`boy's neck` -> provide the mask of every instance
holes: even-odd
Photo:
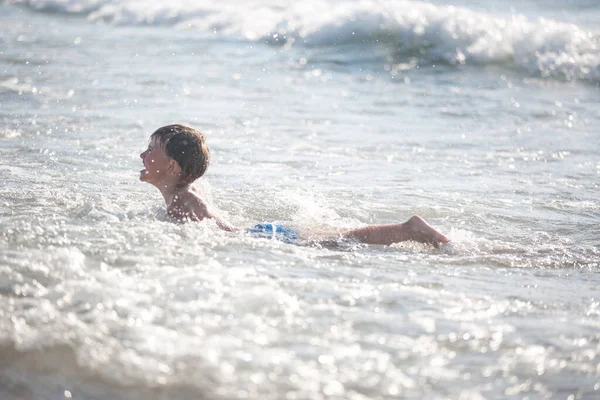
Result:
[[[190,184],[182,184],[179,182],[164,183],[166,184],[157,185],[157,187],[161,193],[167,206],[168,207],[177,197],[181,193],[186,192],[190,189]]]

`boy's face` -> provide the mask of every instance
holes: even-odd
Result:
[[[163,147],[156,138],[151,138],[148,149],[141,153],[140,156],[143,160],[144,168],[140,172],[140,180],[153,184],[159,184],[164,182],[172,175],[178,172],[174,170],[174,164],[178,164],[167,155]]]

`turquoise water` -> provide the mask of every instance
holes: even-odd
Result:
[[[361,399],[368,398],[496,399],[597,398],[600,390],[598,270],[600,78],[599,7],[592,2],[553,1],[457,3],[314,1],[307,5],[282,1],[216,4],[182,1],[159,5],[147,1],[0,2],[0,397],[10,399],[124,399],[151,398]],[[219,231],[211,221],[180,226],[166,221],[160,193],[137,180],[148,137],[158,126],[179,122],[204,131],[214,160],[198,188],[235,226],[248,227],[263,221],[280,221],[302,232],[305,243],[298,246]],[[454,241],[440,250],[408,242],[388,247],[345,244],[331,249],[309,244],[312,240],[368,224],[399,222],[419,214]]]

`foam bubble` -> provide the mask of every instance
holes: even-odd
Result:
[[[5,130],[0,130],[0,138],[4,138],[9,139],[15,138],[21,136],[21,132],[17,130],[11,129],[3,129]]]

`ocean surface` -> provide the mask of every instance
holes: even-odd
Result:
[[[336,399],[600,399],[600,4],[597,0],[383,1],[318,0],[296,1],[0,0],[0,400],[258,399],[265,400]],[[279,221],[302,233],[299,245],[220,231],[211,220],[181,225],[168,221],[160,192],[138,179],[149,135],[160,126],[181,122],[205,132],[213,163],[196,186],[231,223],[242,228],[266,221]],[[418,214],[453,240],[439,249],[408,242],[385,247],[343,242],[325,247],[317,242],[356,227],[404,221]]]

